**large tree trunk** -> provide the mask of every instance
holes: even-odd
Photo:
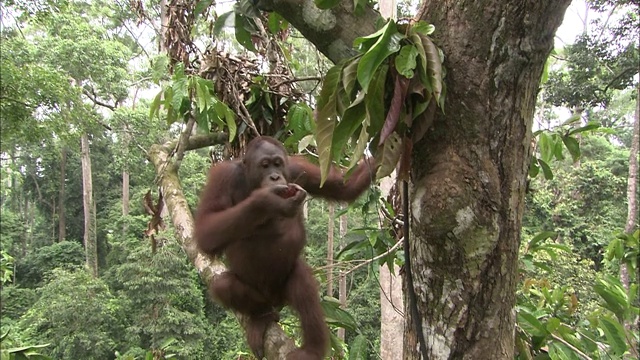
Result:
[[[445,107],[446,115],[437,115],[433,128],[421,142],[415,144],[410,188],[411,224],[410,245],[415,293],[429,359],[514,359],[515,291],[517,280],[517,259],[524,202],[525,183],[529,166],[532,119],[543,66],[553,44],[553,37],[571,0],[450,1],[424,2],[423,19],[435,25],[435,42],[440,45],[445,55],[447,93]],[[412,318],[405,323],[405,359],[419,359],[416,333]]]
[[[84,238],[86,264],[94,278],[98,276],[97,238],[96,237],[96,209],[95,202],[93,198],[91,163],[88,136],[86,132],[81,135],[81,161],[82,167],[83,189],[84,226]]]
[[[64,241],[66,237],[66,229],[65,206],[65,188],[66,176],[67,150],[66,146],[63,146],[61,150],[60,174],[60,178],[58,200],[58,242]]]

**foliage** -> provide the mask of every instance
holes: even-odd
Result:
[[[137,346],[155,351],[161,349],[163,343],[169,339],[175,339],[177,350],[172,350],[181,358],[202,358],[204,353],[203,340],[206,336],[203,309],[204,305],[199,280],[196,272],[185,260],[175,243],[167,243],[168,239],[162,238],[163,245],[156,254],[151,254],[151,249],[146,243],[131,250],[124,263],[110,267],[108,278],[113,282],[117,282],[116,296],[125,300],[121,306],[127,315],[124,333],[129,348]]]
[[[84,264],[84,251],[82,245],[76,242],[65,241],[51,245],[42,247],[37,252],[31,253],[18,261],[16,267],[16,281],[20,286],[33,288],[38,287],[42,284],[48,274],[55,269],[61,268],[69,270]]]
[[[10,360],[21,360],[25,359],[42,360],[48,360],[52,359],[48,357],[39,353],[39,349],[49,346],[49,344],[42,345],[26,346],[7,348],[4,345],[4,341],[7,337],[9,333],[8,332],[0,336],[0,358]]]
[[[13,286],[4,286],[0,294],[0,311],[3,320],[11,319],[16,320],[20,319],[37,300],[38,299],[38,295],[35,289],[18,287],[11,285]]]
[[[111,357],[116,344],[114,340],[121,331],[118,318],[122,315],[120,306],[107,287],[101,280],[93,278],[85,269],[70,270],[54,269],[52,275],[51,280],[41,289],[40,298],[19,322],[20,328],[24,329],[25,336],[40,343],[52,343],[51,347],[43,350],[53,358],[64,359],[103,359]]]
[[[210,81],[195,75],[185,73],[184,65],[181,63],[176,65],[170,84],[164,87],[156,96],[151,105],[149,115],[150,119],[159,114],[161,104],[167,112],[166,122],[171,124],[179,120],[185,122],[194,117],[199,128],[206,133],[212,128],[222,130],[226,127],[229,132],[229,141],[235,139],[236,129],[235,115],[227,105],[216,97],[214,93],[214,84]],[[192,110],[192,100],[195,106]]]
[[[0,252],[0,288],[3,288],[4,284],[12,281],[13,274],[13,270],[14,258],[10,255],[3,249]]]
[[[322,182],[326,179],[331,161],[340,159],[350,139],[353,147],[348,168],[353,168],[367,149],[377,158],[378,171],[376,177],[381,178],[390,174],[400,161],[399,179],[405,178],[408,172],[412,143],[421,139],[432,122],[436,107],[443,108],[445,88],[443,80],[445,72],[442,66],[443,54],[428,37],[434,30],[433,26],[421,21],[415,24],[399,27],[391,20],[374,34],[356,39],[354,45],[361,54],[341,62],[327,72],[318,100],[316,112],[316,135]],[[387,85],[393,90],[386,94]]]

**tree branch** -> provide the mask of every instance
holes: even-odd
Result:
[[[375,26],[377,20],[381,18],[380,14],[368,5],[357,16],[353,12],[353,0],[341,0],[337,6],[328,10],[321,10],[316,7],[313,0],[258,0],[258,6],[263,9],[267,9],[277,12],[297,29],[302,35],[316,46],[318,50],[335,63],[341,60],[356,55],[352,42],[358,37],[374,33],[377,30]]]
[[[86,89],[83,89],[83,94],[89,98],[94,104],[104,107],[112,111],[115,111],[116,107],[116,106],[102,102],[103,101],[98,100],[96,95],[91,93]]]

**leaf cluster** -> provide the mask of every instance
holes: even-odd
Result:
[[[389,175],[400,161],[400,178],[406,177],[408,171],[412,144],[421,139],[432,122],[436,107],[443,108],[445,91],[443,79],[445,75],[442,65],[443,55],[428,36],[434,30],[433,26],[421,21],[411,25],[398,26],[391,20],[374,34],[356,39],[354,43],[360,54],[337,64],[327,72],[317,102],[315,131],[323,182],[326,177],[331,161],[341,160],[350,143],[353,150],[348,167],[352,169],[367,151],[376,157],[378,169],[377,178]]]

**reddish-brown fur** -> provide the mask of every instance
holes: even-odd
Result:
[[[216,279],[211,288],[213,297],[223,305],[248,316],[247,340],[252,350],[260,359],[263,354],[263,334],[269,323],[278,320],[278,311],[284,304],[291,306],[299,315],[303,333],[303,346],[289,354],[288,360],[321,360],[328,350],[329,336],[319,299],[317,283],[310,268],[300,256],[306,240],[303,218],[300,210],[307,193],[335,200],[354,201],[369,185],[372,177],[368,164],[363,161],[346,182],[338,169],[332,169],[324,185],[320,187],[320,169],[301,157],[287,155],[280,142],[270,137],[260,137],[250,141],[243,160],[225,161],[212,167],[205,187],[202,192],[195,222],[195,236],[201,250],[212,255],[225,254],[228,270]],[[293,180],[300,186],[292,185]]]

